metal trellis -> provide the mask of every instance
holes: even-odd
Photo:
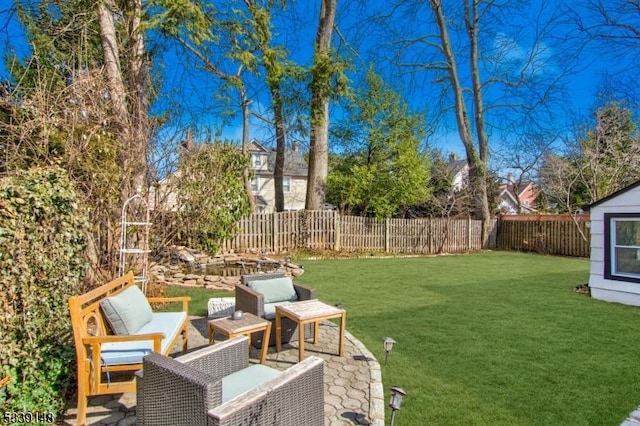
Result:
[[[129,270],[133,270],[135,275],[135,282],[139,284],[144,294],[146,294],[148,277],[149,232],[151,227],[148,204],[145,199],[138,190],[137,193],[125,201],[122,208],[121,223],[120,257],[119,260],[119,274],[123,275]]]

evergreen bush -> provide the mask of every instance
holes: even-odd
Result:
[[[0,390],[0,404],[3,412],[49,412],[58,417],[64,408],[65,401],[74,383],[75,356],[67,301],[70,295],[76,294],[86,270],[84,255],[87,238],[87,221],[79,208],[75,193],[65,171],[59,168],[41,168],[20,172],[0,180],[0,304],[3,314],[0,318],[0,379],[9,377],[9,381]]]

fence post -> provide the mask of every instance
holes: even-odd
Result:
[[[274,253],[278,253],[279,247],[277,241],[277,236],[278,222],[277,213],[273,211],[272,216],[272,239],[273,251]]]
[[[389,233],[390,225],[390,221],[387,217],[387,219],[385,219],[385,241],[384,250],[385,252],[389,252],[390,242],[390,237]]]
[[[339,252],[341,249],[340,243],[341,231],[340,233],[341,229],[340,217],[338,212],[334,210],[333,212],[334,218],[334,251]]]
[[[467,250],[470,251],[471,251],[472,247],[472,240],[471,242],[472,236],[471,226],[472,224],[471,218],[472,217],[468,216],[467,225]],[[483,248],[485,247],[480,247]]]

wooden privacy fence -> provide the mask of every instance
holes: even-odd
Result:
[[[497,236],[497,248],[506,250],[529,251],[549,254],[582,257],[589,257],[590,251],[590,231],[587,225],[589,218],[588,214],[575,217],[569,215],[529,215],[523,217],[505,216],[499,220]]]
[[[274,213],[254,213],[249,217],[240,221],[238,233],[236,237],[223,243],[221,250],[281,252],[298,249],[362,251],[377,251],[420,254],[455,253],[481,249],[481,221],[467,219],[432,219],[428,218],[379,220],[372,218],[348,216],[341,216],[337,211],[297,211]],[[488,248],[495,248],[495,232],[492,232]],[[495,231],[495,220],[491,226]]]
[[[431,218],[378,220],[365,217],[341,216],[337,211],[293,211],[277,213],[256,213],[240,221],[237,237],[222,243],[222,251],[285,252],[300,249],[343,251],[377,251],[395,253],[421,254],[457,253],[486,248],[536,252],[548,254],[582,257],[588,257],[590,248],[589,241],[588,216],[572,217],[568,215],[550,215],[504,216],[492,222],[491,227],[492,231],[487,246],[481,247],[481,221],[467,219],[435,219]]]

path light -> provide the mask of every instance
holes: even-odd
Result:
[[[396,342],[393,338],[389,337],[384,337],[383,340],[384,349],[386,353],[385,356],[385,361],[384,365],[387,365],[387,360],[389,355],[393,348],[393,346]]]
[[[392,394],[389,405],[392,410],[391,419],[391,426],[395,425],[394,424],[394,420],[396,411],[400,410],[403,397],[407,394],[402,388],[398,387],[391,387]]]

